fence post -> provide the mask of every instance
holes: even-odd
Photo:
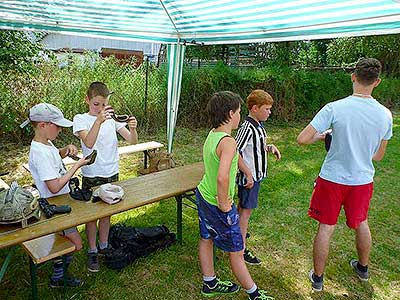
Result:
[[[144,114],[146,122],[147,122],[148,118],[147,113],[147,106],[148,90],[148,86],[149,68],[149,58],[150,57],[146,56],[146,70],[145,83],[145,87],[144,104]]]

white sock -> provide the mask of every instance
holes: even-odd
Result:
[[[254,283],[252,287],[248,290],[245,291],[249,294],[250,294],[256,291],[257,289],[257,285]]]
[[[216,277],[215,275],[213,276],[204,276],[203,274],[203,281],[208,282],[213,280],[217,278]]]

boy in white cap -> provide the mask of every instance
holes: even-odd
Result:
[[[31,143],[29,158],[29,167],[36,186],[42,198],[46,198],[69,193],[69,188],[68,183],[70,179],[79,168],[90,161],[83,158],[73,165],[71,169],[67,171],[63,163],[62,159],[69,154],[77,154],[77,148],[73,145],[67,145],[66,147],[58,149],[52,143],[57,137],[63,127],[72,127],[72,122],[64,118],[63,113],[54,105],[46,103],[40,103],[31,108],[29,114],[29,120],[33,127],[35,135]],[[63,273],[64,275],[62,260],[59,258],[54,260],[53,273],[50,279],[50,288],[63,287]],[[75,246],[77,252],[82,248],[82,240],[76,228],[70,228],[65,230],[61,234],[67,237]],[[72,287],[80,286],[84,283],[79,279],[72,277],[67,277],[67,286]],[[66,255],[67,269],[72,260],[72,255]]]

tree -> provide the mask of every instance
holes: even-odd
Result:
[[[32,73],[35,69],[35,61],[37,61],[40,53],[43,49],[42,45],[36,42],[35,39],[36,35],[29,35],[28,33],[20,31],[16,31],[0,30],[0,71],[4,72],[9,71],[15,71],[19,73]]]
[[[333,65],[348,66],[353,65],[362,57],[373,57],[381,61],[383,68],[383,72],[388,75],[399,76],[400,72],[400,37],[399,33],[394,35],[372,36],[363,37],[343,38],[333,40],[329,45],[327,51],[327,60],[329,64]]]

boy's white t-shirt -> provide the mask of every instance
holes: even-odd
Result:
[[[67,171],[64,165],[58,149],[49,141],[49,145],[34,141],[32,140],[29,155],[29,167],[36,186],[39,191],[41,197],[46,198],[69,193],[70,190],[68,184],[67,184],[58,192],[54,194],[49,190],[45,182],[46,181],[55,179],[59,178],[64,175]]]
[[[95,162],[89,166],[83,166],[81,169],[83,176],[92,178],[95,177],[111,177],[119,172],[118,159],[119,161],[117,131],[126,126],[126,123],[120,123],[116,122],[112,119],[109,119],[102,123],[95,144],[92,149],[87,147],[86,146],[81,139],[81,144],[83,155],[86,156],[90,154],[93,150],[97,150],[97,156]],[[90,115],[87,113],[76,115],[73,119],[73,134],[79,137],[79,131],[85,130],[89,131],[98,117]]]

